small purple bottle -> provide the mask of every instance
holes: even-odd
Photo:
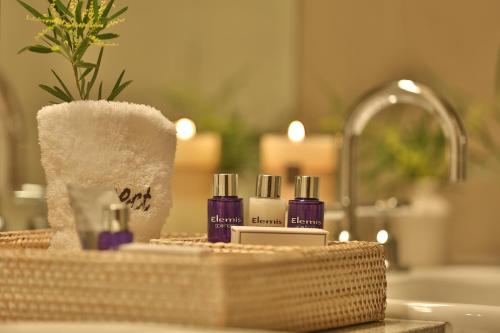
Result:
[[[289,201],[288,216],[288,220],[287,227],[292,228],[323,228],[324,212],[324,203],[319,200],[319,177],[311,176],[297,176],[295,179],[295,199]]]
[[[133,242],[133,235],[128,228],[128,221],[129,219],[128,208],[125,204],[121,203],[111,204],[103,209],[103,226],[105,230],[99,234],[99,249],[102,250],[117,249],[120,245]]]
[[[111,232],[106,230],[99,233],[98,238],[98,249],[101,250],[108,250],[112,249],[113,245],[113,236]]]
[[[214,174],[213,193],[213,198],[208,200],[208,241],[213,243],[218,242],[223,242],[227,243],[231,241],[231,226],[243,226],[243,200],[237,196],[238,174]]]
[[[129,210],[127,206],[122,203],[109,205],[109,208],[111,215],[112,222],[117,228],[119,230],[113,233],[113,247],[117,248],[121,245],[133,242],[133,236],[132,232],[128,229],[129,215]]]
[[[112,216],[110,212],[109,207],[104,207],[102,213],[101,223],[102,229],[99,233],[97,239],[97,248],[100,250],[109,250],[113,248],[113,235],[112,233],[113,229],[110,216]]]

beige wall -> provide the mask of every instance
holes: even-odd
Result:
[[[498,176],[493,176],[470,180],[466,183],[456,188],[450,188],[446,196],[452,204],[452,208],[449,226],[450,226],[448,254],[449,260],[454,263],[491,264],[500,265],[500,243],[498,235],[500,235],[500,218],[498,212],[498,207],[500,195],[500,180]]]
[[[433,76],[468,95],[485,100],[492,99],[497,50],[500,44],[500,21],[498,17],[500,2],[495,0],[465,1],[444,0],[440,1],[427,0],[419,1],[384,0],[371,1],[359,0],[302,0],[303,12],[302,46],[300,60],[300,106],[304,116],[310,120],[317,115],[325,112],[328,106],[323,85],[327,86],[341,97],[345,103],[350,104],[364,92],[383,82],[404,77],[426,82]]]

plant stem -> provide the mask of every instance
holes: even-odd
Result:
[[[74,73],[76,86],[80,97],[83,101],[84,97],[80,87],[79,80],[78,70],[75,64],[72,64],[73,70]]]

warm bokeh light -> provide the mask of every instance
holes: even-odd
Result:
[[[344,242],[345,242],[349,241],[350,237],[350,235],[348,231],[344,230],[345,231],[341,231],[339,235],[339,241]]]
[[[196,133],[196,127],[195,123],[191,120],[187,118],[181,118],[176,122],[176,126],[177,138],[181,139],[182,140],[188,140],[192,138]]]
[[[398,100],[397,98],[398,97],[394,95],[390,95],[389,94],[388,99],[391,104],[396,104]]]
[[[304,140],[305,136],[305,128],[302,122],[296,120],[291,122],[288,128],[288,137],[291,141],[295,142],[299,142]]]
[[[400,88],[409,92],[416,93],[414,94],[419,94],[420,92],[420,88],[416,86],[414,82],[411,80],[399,80],[398,83],[399,88]]]
[[[379,230],[376,236],[377,242],[381,243],[379,244],[384,244],[388,241],[389,235],[387,231],[383,229],[381,230]]]

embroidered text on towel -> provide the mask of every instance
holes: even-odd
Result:
[[[133,194],[129,188],[124,188],[121,192],[117,189],[117,193],[120,193],[119,196],[120,201],[130,206],[131,209],[141,210],[148,211],[150,207],[149,200],[151,199],[150,188],[149,186],[145,194],[140,193]]]

